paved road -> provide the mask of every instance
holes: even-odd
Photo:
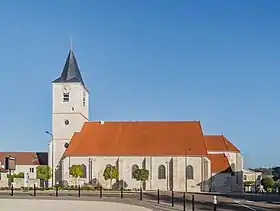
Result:
[[[220,203],[224,203],[230,201],[240,205],[248,209],[248,210],[259,211],[264,211],[268,210],[272,211],[275,210],[279,211],[280,209],[280,196],[278,195],[270,195],[250,194],[216,194],[218,197],[218,201],[220,201]],[[194,196],[199,200],[208,199],[208,200],[212,199],[214,194],[210,193],[198,193]]]
[[[105,201],[118,202],[136,205],[141,206],[155,210],[169,211],[170,210],[183,210],[183,200],[182,193],[174,193],[174,207],[171,207],[171,192],[160,192],[160,202],[161,203],[157,204],[157,193],[153,192],[143,192],[143,199],[141,202],[139,199],[139,192],[124,192],[122,200],[120,193],[121,192],[105,191],[101,199],[98,191],[94,192],[81,191],[81,197],[78,197],[78,193],[75,191],[59,191],[59,197],[55,197],[55,191],[36,191],[36,197],[33,196],[33,191],[27,192],[21,192],[15,191],[14,196],[10,196],[10,191],[0,192],[0,198],[35,199],[43,199],[72,200],[95,201]],[[280,210],[280,205],[259,201],[251,201],[244,199],[240,199],[227,196],[217,196],[218,201],[217,210],[220,211],[230,211],[228,210],[237,211],[274,211]],[[209,210],[213,210],[213,195],[209,194],[195,194],[195,201],[194,205],[196,210],[200,210],[204,211]],[[191,210],[192,204],[191,202],[192,194],[188,194],[186,198],[186,202],[187,210]]]
[[[13,211],[17,211],[20,208],[21,211],[37,211],[39,208],[41,211],[58,210],[63,210],[67,209],[67,211],[74,211],[82,209],[85,210],[100,210],[121,211],[152,211],[152,209],[144,208],[146,207],[137,206],[129,204],[112,202],[98,201],[77,201],[69,200],[65,201],[57,200],[34,200],[18,199],[0,199],[1,209]],[[15,200],[16,200],[16,206],[15,206]]]

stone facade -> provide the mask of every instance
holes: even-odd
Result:
[[[135,180],[132,176],[132,166],[136,165],[140,168],[146,168],[149,172],[149,178],[145,183],[144,189],[149,190],[172,190],[194,192],[199,192],[205,188],[201,182],[205,177],[207,181],[210,176],[210,161],[204,157],[83,157],[68,157],[63,160],[63,181],[69,185],[75,185],[75,180],[69,175],[69,167],[75,164],[78,165],[85,165],[85,175],[80,180],[82,184],[94,182],[97,182],[105,188],[110,188],[110,182],[104,180],[103,173],[108,164],[115,166],[118,166],[119,176],[119,180],[125,184],[125,188],[130,189],[139,189],[140,185],[140,182]],[[193,170],[192,175],[186,180],[186,169],[188,165]],[[160,167],[164,165],[164,176],[159,177]],[[205,166],[202,161],[207,161]],[[113,187],[115,182],[117,181],[113,181]]]

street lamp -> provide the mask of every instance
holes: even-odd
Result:
[[[53,154],[54,149],[53,138],[53,134],[47,131],[44,132],[52,137],[51,140],[51,149],[52,147],[51,154],[51,169],[52,173],[51,177],[52,181],[52,186],[53,188],[54,180],[54,175],[53,177],[54,171],[53,172],[54,164],[54,157],[53,159],[54,152]]]

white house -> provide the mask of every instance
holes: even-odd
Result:
[[[10,156],[15,158],[16,159],[16,163],[15,170],[12,171],[11,174],[15,174],[24,173],[28,176],[29,180],[32,181],[36,179],[36,170],[37,166],[42,165],[48,165],[48,153],[44,152],[0,152],[0,172],[1,170],[0,177],[0,187],[8,187],[7,173],[8,174],[10,173],[4,169],[5,165],[4,167],[5,157],[6,157]]]

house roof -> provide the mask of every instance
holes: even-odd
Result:
[[[222,135],[206,135],[204,136],[205,138],[206,146],[208,151],[223,151],[236,152],[240,152],[227,138]]]
[[[58,79],[54,80],[53,83],[57,83],[64,82],[62,83],[69,82],[78,82],[85,86],[79,69],[74,53],[72,47],[70,50],[66,61],[61,75]]]
[[[137,121],[135,122],[127,121],[125,122],[106,122],[103,124],[99,122],[85,122],[81,131],[81,132],[74,134],[67,149],[64,154],[66,156],[88,156],[92,155],[99,156],[128,156],[132,155],[139,156],[156,156],[169,155],[173,156],[190,155],[195,155],[206,156],[207,152],[201,126],[199,121],[150,121]]]
[[[216,173],[223,172],[229,169],[230,167],[230,165],[227,158],[224,154],[209,154],[208,157],[211,162],[211,171],[212,173]]]
[[[1,165],[4,165],[5,161],[5,157],[9,156],[17,158],[16,159],[16,164],[19,165],[47,165],[48,163],[48,153],[46,152],[0,152],[0,159]]]
[[[254,171],[250,169],[243,169],[243,173],[246,174],[250,174],[259,173],[263,173],[260,171]]]

